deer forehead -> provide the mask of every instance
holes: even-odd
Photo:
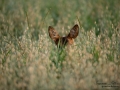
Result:
[[[73,38],[67,38],[69,44],[73,44],[74,40]]]

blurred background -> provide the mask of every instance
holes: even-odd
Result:
[[[101,89],[104,85],[99,83],[105,83],[113,85],[113,80],[115,83],[115,85],[120,85],[120,76],[119,78],[120,70],[120,66],[119,68],[120,62],[120,0],[74,0],[70,1],[66,0],[9,0],[0,0],[0,89],[3,90],[35,90],[33,89],[40,90],[78,90],[83,89],[87,90],[94,89]],[[57,47],[55,46],[53,41],[49,38],[48,31],[48,26],[53,26],[61,36],[68,34],[69,30],[76,24],[78,24],[80,28],[79,36],[75,40],[74,45],[70,46],[68,50],[66,47],[65,51],[61,52],[57,51]],[[118,86],[114,87],[107,86],[103,89],[118,89]],[[58,65],[62,62],[62,66]]]

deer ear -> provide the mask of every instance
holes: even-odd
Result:
[[[72,29],[71,28],[69,35],[68,33],[68,38],[74,38],[74,39],[78,36],[79,32],[79,27],[76,23],[76,25],[74,25]]]
[[[60,37],[58,33],[56,31],[52,26],[49,26],[48,29],[49,35],[52,40],[54,40],[55,43],[57,39],[58,40]]]

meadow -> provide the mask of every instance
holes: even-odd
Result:
[[[0,0],[0,90],[104,90],[108,89],[113,90],[120,90],[120,0],[70,0],[72,1],[64,0]],[[78,37],[74,40],[74,44],[67,46],[60,51],[50,38],[48,32],[48,27],[53,26],[60,35],[64,36],[68,34],[70,30],[75,24],[79,24],[79,33]]]

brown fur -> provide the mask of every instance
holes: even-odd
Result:
[[[72,40],[74,39],[78,36],[79,32],[79,27],[76,23],[76,25],[74,25],[72,29],[71,29],[69,34],[67,36],[63,37],[60,36],[52,26],[49,26],[48,30],[50,38],[54,41],[57,46],[59,45],[60,46],[65,46],[67,44],[73,44],[74,41]]]

